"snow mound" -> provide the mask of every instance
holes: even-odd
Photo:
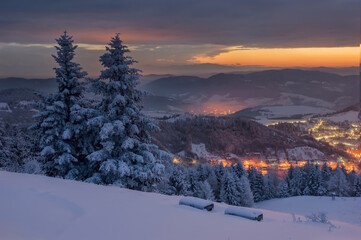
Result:
[[[247,219],[260,221],[263,219],[263,215],[262,213],[258,211],[250,210],[249,208],[239,207],[232,206],[225,209],[225,214],[237,216],[247,218]]]
[[[279,199],[274,199],[261,202],[255,204],[256,207],[274,211],[283,212],[293,213],[302,215],[306,216],[315,213],[323,212],[327,214],[328,217],[331,221],[334,220],[345,222],[358,225],[361,227],[361,198],[352,198],[338,197],[334,200],[330,197],[302,196],[294,197]]]
[[[301,240],[305,239],[332,240],[340,239],[357,240],[361,234],[361,227],[357,219],[361,213],[361,198],[337,199],[342,203],[336,206],[329,203],[331,198],[296,198],[271,200],[280,208],[276,211],[260,210],[264,215],[264,220],[260,222],[223,214],[228,205],[216,203],[212,212],[203,211],[178,204],[181,197],[134,191],[111,186],[103,186],[41,176],[0,172],[0,239],[10,240],[14,239],[39,240],[45,239],[60,240],[85,239],[89,240],[110,239],[144,240],[144,239],[169,240],[195,239],[199,240],[228,239],[286,239]],[[337,227],[330,231],[328,224],[306,222],[304,216],[297,216],[304,221],[295,223],[292,212],[304,214],[304,209],[314,205],[316,210],[321,207],[331,213],[329,220]],[[339,211],[337,215],[333,215],[331,211]],[[268,207],[266,201],[263,206]],[[334,210],[334,206],[341,209]]]
[[[10,107],[7,103],[1,102],[0,103],[0,112],[6,112],[11,113],[12,111]]]
[[[192,197],[183,197],[185,198],[181,198],[179,202],[180,205],[184,205],[189,206],[203,210],[206,209],[206,210],[210,211],[213,209],[214,205],[212,201],[205,200],[203,199]]]

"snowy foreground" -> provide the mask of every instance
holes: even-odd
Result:
[[[263,222],[252,221],[233,216],[224,215],[224,210],[228,205],[216,203],[213,212],[202,211],[185,206],[178,205],[179,197],[133,191],[114,187],[108,187],[40,176],[0,172],[0,239],[4,240],[11,239],[65,239],[69,240],[74,239],[123,239],[127,240],[136,239],[144,240],[149,239],[183,240],[188,239],[220,239],[224,240],[241,239],[305,239],[309,240],[316,239],[360,239],[361,233],[361,198],[338,198],[334,201],[327,197],[297,197],[267,201],[257,204],[258,210],[263,212],[264,218]],[[328,213],[329,219],[335,227],[330,229],[330,224],[307,222],[304,216],[324,210]],[[295,219],[291,213],[296,213]]]

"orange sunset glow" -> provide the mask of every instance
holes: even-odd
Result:
[[[232,65],[259,65],[273,67],[290,67],[294,66],[311,67],[321,66],[330,67],[335,67],[358,66],[359,63],[360,51],[359,47],[336,47],[328,48],[324,47],[300,48],[248,48],[244,49],[235,47],[230,47],[229,49],[215,56],[206,56],[200,55],[196,56],[191,60],[195,63],[208,63]]]
[[[299,167],[301,168],[307,165],[308,161],[304,160],[294,161],[282,160],[276,163],[267,161],[261,159],[254,158],[250,159],[244,159],[240,161],[245,169],[252,167],[258,169],[265,176],[269,170],[276,171],[279,176],[283,176],[291,167]],[[348,162],[342,161],[335,161],[327,161],[325,164],[333,170],[335,170],[338,165],[344,167],[348,173],[354,170],[358,173],[360,173],[360,170],[358,162],[354,162],[352,161]],[[235,162],[231,160],[227,159],[214,159],[209,161],[211,165],[216,165],[221,164],[225,167],[229,167],[235,164]],[[310,164],[317,164],[321,168],[324,162],[310,162]],[[173,161],[176,165],[181,163],[177,160],[177,162]]]

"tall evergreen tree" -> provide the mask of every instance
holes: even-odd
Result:
[[[242,175],[238,182],[238,186],[240,194],[240,205],[242,206],[249,207],[253,206],[254,202],[254,198],[251,190],[249,182],[246,176],[244,175]]]
[[[353,185],[353,196],[357,197],[361,197],[361,174],[359,174],[359,175],[355,177]]]
[[[276,176],[273,174],[268,173],[264,178],[264,189],[265,187],[264,198],[266,200],[271,199],[276,197],[277,192],[276,188],[275,181]]]
[[[265,199],[265,193],[263,176],[256,168],[252,167],[248,169],[248,177],[251,189],[253,194],[254,200],[256,203]]]
[[[289,192],[288,185],[285,181],[281,181],[281,183],[280,181],[277,187],[277,196],[280,198],[284,198],[289,197]]]
[[[333,192],[338,196],[348,196],[349,194],[350,188],[349,184],[346,179],[344,172],[341,167],[337,166],[337,167],[331,176],[329,181],[328,182],[328,189],[329,193],[333,193]]]
[[[209,172],[209,170],[207,166],[208,165],[203,164],[199,164],[196,168],[198,178],[197,180],[202,182],[206,180],[208,178],[210,170]]]
[[[302,194],[303,192],[303,176],[302,169],[298,167],[297,167],[293,169],[292,179],[289,180],[289,192],[291,196],[298,196]]]
[[[192,196],[196,196],[196,189],[198,181],[197,179],[199,178],[198,176],[198,172],[193,168],[189,168],[187,174],[187,195]]]
[[[4,169],[4,170],[17,172],[20,168],[20,164],[19,154],[22,154],[21,153],[17,147],[18,143],[18,140],[15,133],[14,132],[14,127],[9,124],[5,124],[2,122],[0,122],[0,169]]]
[[[320,188],[321,186],[321,173],[319,169],[318,165],[311,165],[310,168],[309,172],[307,176],[306,183],[306,187],[303,192],[304,195],[318,196],[319,195],[323,192]]]
[[[211,167],[210,170],[209,174],[206,180],[209,184],[212,190],[214,196],[214,200],[218,201],[219,199],[220,186],[220,182],[218,182],[216,175],[214,171],[214,167]]]
[[[102,98],[101,102],[98,107],[102,116],[97,116],[93,122],[99,124],[93,129],[101,136],[95,144],[96,151],[89,155],[87,160],[92,161],[90,165],[94,172],[92,177],[87,180],[107,184],[114,184],[140,190],[151,190],[159,179],[164,167],[159,160],[166,155],[155,146],[151,142],[149,131],[157,128],[155,124],[142,115],[140,103],[143,93],[135,88],[139,82],[139,70],[131,66],[136,62],[131,57],[127,56],[129,50],[127,46],[123,44],[118,34],[110,40],[110,44],[106,48],[106,53],[100,57],[100,61],[104,68],[101,72],[100,79],[94,82],[94,87],[97,93],[101,94]]]
[[[238,163],[234,165],[232,165],[232,168],[237,177],[240,178],[246,174],[246,172],[242,164],[243,163]]]
[[[196,184],[195,188],[195,192],[194,196],[200,198],[213,201],[214,200],[214,196],[213,191],[211,187],[207,181],[206,180],[204,181],[198,181]]]
[[[241,204],[240,200],[241,198],[241,193],[239,192],[239,188],[234,175],[232,171],[228,171],[227,168],[223,175],[222,181],[221,182],[220,197],[220,201],[231,205],[235,205],[237,206]]]
[[[214,172],[215,178],[218,181],[213,181],[214,179],[213,179],[210,181],[209,182],[213,188],[214,193],[216,201],[221,200],[220,197],[220,193],[222,184],[222,180],[226,170],[223,166],[224,165],[220,164],[214,167]],[[212,174],[211,177],[213,178]]]
[[[329,180],[332,173],[332,169],[325,163],[324,163],[321,168],[321,181],[320,188],[323,193],[322,195],[327,195],[328,183]]]
[[[289,189],[291,189],[291,182],[294,177],[294,172],[295,168],[291,165],[287,172],[287,173],[284,180],[285,180],[285,181],[288,185]]]
[[[169,193],[173,195],[186,195],[188,187],[185,174],[184,172],[184,168],[182,167],[175,166],[169,177],[169,182],[168,180],[169,188]]]
[[[75,178],[78,174],[76,166],[78,162],[78,139],[76,136],[76,130],[72,122],[76,116],[73,111],[73,107],[77,106],[79,100],[82,96],[82,87],[80,80],[87,75],[78,63],[73,62],[77,46],[73,44],[73,38],[65,32],[56,40],[59,46],[56,46],[57,55],[52,55],[59,67],[54,68],[56,75],[56,81],[58,85],[58,89],[56,93],[49,96],[43,96],[40,105],[41,111],[33,117],[37,118],[37,123],[33,125],[33,128],[38,129],[41,135],[40,144],[42,149],[41,153],[45,158],[45,173],[52,176],[71,178]]]

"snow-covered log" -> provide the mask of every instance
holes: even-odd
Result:
[[[203,210],[205,209],[208,211],[213,211],[211,210],[215,207],[214,206],[213,202],[206,200],[204,200],[199,198],[191,197],[183,197],[185,198],[181,198],[179,202],[180,205],[185,205],[193,207],[199,209]]]
[[[225,209],[225,214],[228,215],[232,215],[241,217],[246,218],[251,220],[255,220],[259,221],[263,220],[263,213],[261,212],[246,208],[240,207],[229,207]]]

